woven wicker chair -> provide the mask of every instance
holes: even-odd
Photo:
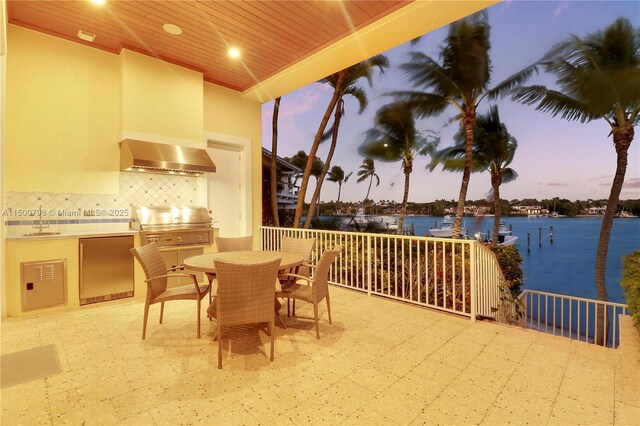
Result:
[[[164,303],[173,300],[196,300],[197,304],[197,337],[200,338],[201,334],[201,327],[200,323],[201,311],[201,300],[211,291],[211,285],[199,285],[195,276],[188,274],[167,274],[173,270],[168,270],[156,243],[152,243],[142,247],[130,249],[132,253],[142,266],[146,277],[147,291],[145,305],[142,338],[144,340],[146,336],[146,329],[150,304],[161,303],[159,324],[163,319]],[[175,287],[167,289],[167,283],[168,279],[189,277],[193,282],[192,284]]]
[[[218,252],[244,251],[248,251],[252,250],[252,244],[253,240],[252,236],[248,236],[244,237],[216,237],[215,240]],[[206,273],[209,283],[212,287],[212,294],[216,293],[215,289],[216,283],[216,273]]]
[[[248,251],[252,250],[253,236],[247,236],[245,237],[216,237],[215,240],[218,252],[243,251]]]
[[[295,253],[303,256],[303,263],[299,266],[283,272],[300,275],[308,278],[311,274],[311,268],[316,267],[310,263],[311,253],[315,244],[316,238],[296,238],[286,236],[282,238],[280,250],[281,252]],[[280,279],[283,289],[297,282],[295,278],[288,279],[284,274],[280,274]],[[287,299],[287,316],[290,316],[290,299]],[[293,304],[293,314],[295,317],[295,298]],[[300,280],[300,284],[307,284],[306,280]]]
[[[222,368],[222,347],[223,327],[229,326],[262,323],[267,323],[271,340],[270,361],[274,360],[274,328],[275,316],[274,305],[277,275],[280,263],[280,258],[271,261],[258,263],[239,263],[218,261],[214,261],[218,284],[218,291],[213,303],[208,310],[208,314],[217,320],[214,338],[218,340],[218,368]]]
[[[328,283],[328,277],[331,265],[337,256],[342,250],[341,246],[337,245],[334,248],[326,250],[323,254],[314,270],[313,276],[311,278],[296,274],[285,274],[297,280],[306,280],[310,285],[297,283],[289,286],[276,293],[276,297],[302,300],[307,302],[313,304],[316,333],[316,336],[319,340],[318,307],[319,302],[326,299],[329,320],[329,324],[332,324]]]

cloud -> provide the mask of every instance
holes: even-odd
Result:
[[[625,189],[638,188],[640,188],[640,178],[634,178],[632,179],[626,180],[623,185]]]
[[[590,178],[590,180],[600,181],[604,179],[610,180],[614,177],[613,176],[612,174],[607,174],[609,175],[604,175],[596,177]]]
[[[570,186],[569,184],[565,183],[551,182],[547,182],[549,183],[545,183],[541,184],[544,186],[553,187],[566,187]]]
[[[324,99],[324,95],[327,90],[327,85],[313,85],[292,95],[283,97],[281,103],[279,115],[279,127],[283,129],[293,129],[296,125],[297,118],[316,106],[320,100]]]
[[[572,6],[571,2],[561,2],[563,3],[559,3],[557,7],[555,8],[553,16],[555,20]]]

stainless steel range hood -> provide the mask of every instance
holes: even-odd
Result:
[[[120,167],[122,171],[145,171],[168,174],[197,174],[215,172],[216,168],[212,160],[206,150],[181,146],[158,143],[129,139],[125,139],[120,144]]]

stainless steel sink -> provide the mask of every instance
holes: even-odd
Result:
[[[34,232],[36,233],[31,233],[21,234],[24,236],[45,236],[58,235],[61,233],[59,232]]]

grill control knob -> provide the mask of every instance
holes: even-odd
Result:
[[[182,240],[182,237],[178,236],[177,238],[178,242],[182,242],[183,238]]]
[[[198,235],[198,240],[202,241],[203,240],[203,236],[199,234]]]

